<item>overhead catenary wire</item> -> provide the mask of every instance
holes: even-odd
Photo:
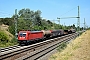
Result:
[[[60,16],[60,17],[72,11],[78,7],[75,7],[70,10],[61,15]]]
[[[5,18],[6,17],[10,16],[8,17],[10,17],[14,14],[11,14],[3,12],[0,11],[0,18],[1,16]]]
[[[73,18],[78,18],[77,25],[78,29],[77,27],[77,30],[80,31],[80,20],[79,9],[79,5],[78,8],[78,16],[76,17],[65,17],[61,18],[63,17],[59,18],[57,16],[57,20],[58,18],[60,22],[60,19],[64,19]],[[70,12],[76,8],[76,7],[72,9],[65,13],[60,16],[62,16]]]

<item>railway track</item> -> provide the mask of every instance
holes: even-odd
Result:
[[[4,48],[1,48],[0,52],[3,53],[1,52],[5,52],[18,48],[22,47],[21,46],[15,45],[13,46],[8,47]]]
[[[77,35],[71,35],[67,36],[62,36],[64,37],[60,38],[61,37],[53,39],[58,41],[56,41],[51,43],[52,44],[46,44],[49,45],[44,47],[46,48],[42,48],[33,52],[29,53],[26,55],[22,57],[17,59],[18,60],[35,60],[39,59],[43,56],[47,54],[58,47],[62,42],[66,42],[70,41],[70,40],[75,38]],[[62,39],[63,40],[58,40],[58,39]]]
[[[49,52],[55,49],[55,48],[57,48],[61,42],[67,42],[67,41],[70,41],[71,39],[74,39],[78,35],[78,33],[73,33],[73,34],[65,35],[66,36],[58,37],[58,38],[51,39],[42,42],[34,44],[28,46],[23,46],[21,47],[21,46],[18,46],[17,48],[13,49],[13,47],[9,48],[8,49],[6,48],[6,50],[4,50],[4,51],[2,50],[3,52],[0,53],[0,59],[2,59],[2,60],[5,59],[5,60],[14,60],[17,59],[17,60],[22,60],[25,59],[28,60],[29,59],[29,60],[31,59],[31,60],[38,59]],[[6,50],[8,50],[6,51]]]

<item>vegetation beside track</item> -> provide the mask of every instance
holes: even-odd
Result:
[[[64,43],[61,43],[57,49],[58,52],[59,50],[59,52],[66,48],[67,47],[67,43],[63,42]]]
[[[17,39],[16,41],[14,37],[11,33],[8,32],[8,26],[6,25],[1,25],[0,28],[0,48],[5,47],[11,46],[17,44],[17,41],[16,43]]]
[[[90,35],[89,37],[90,33],[90,30],[87,30],[87,31],[83,33],[78,37],[70,43],[69,43],[65,49],[61,51],[59,51],[51,56],[49,59],[50,60],[90,60]]]

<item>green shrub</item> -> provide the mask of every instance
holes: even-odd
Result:
[[[2,47],[2,48],[11,46],[16,45],[18,44],[17,39],[13,38],[13,39],[7,42],[4,41],[0,42],[0,47]]]
[[[9,40],[8,36],[2,31],[0,31],[0,42],[8,42]]]
[[[9,42],[12,43],[14,44],[12,45],[18,44],[18,42],[16,38],[15,37]]]

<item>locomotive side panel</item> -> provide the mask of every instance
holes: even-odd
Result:
[[[31,40],[40,39],[44,37],[43,32],[31,32],[29,35],[29,40]]]

